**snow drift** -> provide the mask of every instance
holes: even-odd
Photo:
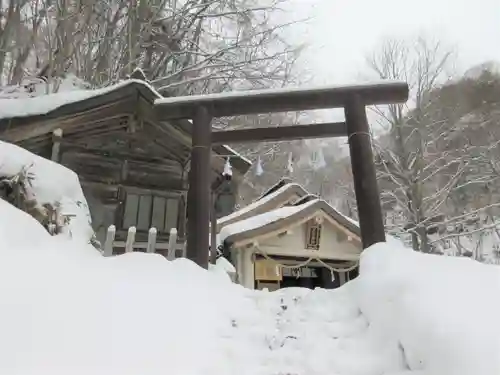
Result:
[[[90,245],[84,236],[51,236],[35,219],[0,199],[0,374],[105,375],[203,375],[400,375],[405,374],[448,375],[500,375],[500,272],[498,267],[483,265],[470,260],[419,254],[401,246],[396,240],[374,246],[362,253],[360,278],[334,291],[297,289],[293,288],[271,293],[247,290],[229,281],[226,272],[235,270],[223,261],[209,273],[184,259],[171,262],[156,254],[134,253],[105,258]],[[73,209],[80,206],[71,203],[84,199],[75,174],[65,168],[10,145],[0,143],[1,173],[14,173],[28,163],[33,163],[36,177],[32,192],[40,200],[70,202],[65,206]],[[74,223],[83,234],[90,226],[83,220]],[[80,207],[78,217],[85,218],[89,210]]]
[[[433,374],[500,374],[500,326],[498,316],[500,316],[500,268],[479,263],[469,259],[420,254],[395,245],[378,244],[365,251],[362,257],[360,278],[356,281],[355,293],[361,310],[379,336],[401,346],[405,361],[410,369],[426,371]]]
[[[135,253],[109,258],[102,257],[89,245],[58,236],[52,237],[32,218],[0,199],[0,374],[165,374],[328,374],[418,374],[463,375],[500,373],[498,320],[500,288],[498,269],[469,261],[418,254],[392,245],[380,244],[366,251],[362,258],[360,278],[335,291],[290,289],[273,293],[245,290],[217,273],[204,271],[187,260],[168,261],[159,255]]]
[[[30,196],[36,201],[38,205],[49,204],[59,209],[59,214],[68,218],[68,222],[64,224],[63,234],[74,238],[78,241],[89,242],[94,234],[91,224],[91,218],[88,206],[79,182],[78,176],[72,171],[56,163],[33,154],[22,148],[9,143],[0,141],[0,177],[13,177],[24,170],[31,175],[32,180],[26,187]]]

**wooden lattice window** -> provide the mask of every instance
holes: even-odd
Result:
[[[305,232],[306,241],[305,248],[309,250],[319,250],[320,245],[321,233],[322,226],[320,221],[315,220],[310,220],[306,226],[306,234]]]

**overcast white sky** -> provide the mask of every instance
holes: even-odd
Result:
[[[488,61],[495,60],[500,61],[500,0],[317,0],[290,0],[290,10],[294,18],[312,18],[307,23],[293,26],[288,32],[288,37],[309,45],[301,57],[299,69],[307,69],[312,78],[308,85],[320,85],[341,84],[358,81],[360,75],[365,67],[365,57],[386,37],[413,37],[421,35],[428,35],[434,40],[438,40],[448,47],[455,50],[457,54],[456,72],[460,73],[473,66]],[[322,121],[332,121],[343,120],[343,110],[313,111]],[[369,119],[373,122],[372,117],[369,113]]]
[[[316,0],[292,0],[294,13],[299,17],[308,16],[314,17],[307,25],[297,27],[291,33],[298,41],[310,44],[303,57],[301,63],[314,72],[314,83],[319,84],[343,83],[355,80],[364,63],[364,56],[368,53],[386,36],[429,34],[455,48],[458,53],[459,68],[463,69],[488,60],[500,60],[500,0]]]

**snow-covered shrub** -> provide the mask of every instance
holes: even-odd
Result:
[[[65,235],[91,244],[97,248],[101,247],[92,229],[90,212],[77,176],[74,172],[56,163],[33,154],[26,150],[14,145],[4,142],[0,142],[0,197],[33,217],[52,235]]]
[[[59,234],[62,232],[64,226],[67,226],[70,220],[73,215],[65,215],[61,213],[60,202],[40,204],[30,192],[32,187],[31,183],[35,176],[29,171],[29,167],[23,167],[18,173],[12,176],[0,176],[0,197],[16,207],[31,215],[34,218],[52,235]]]

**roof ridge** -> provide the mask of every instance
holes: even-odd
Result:
[[[286,176],[281,178],[274,184],[262,193],[256,200],[257,201],[287,186],[291,186],[292,185],[297,186],[303,190],[304,192],[308,193],[308,192],[303,186],[296,182],[291,178]]]

